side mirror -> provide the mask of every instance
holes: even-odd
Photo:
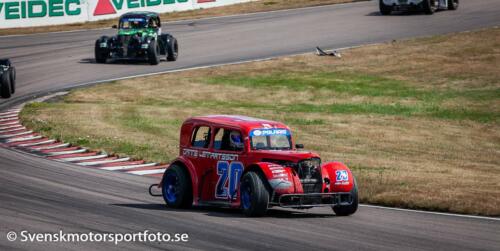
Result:
[[[303,149],[304,147],[304,145],[302,144],[297,144],[294,146],[298,149]]]
[[[117,29],[119,27],[116,25],[112,25],[113,30],[114,29]]]

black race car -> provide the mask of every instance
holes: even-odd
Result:
[[[95,42],[95,60],[99,63],[104,63],[109,59],[142,59],[146,60],[152,65],[156,65],[160,63],[161,56],[165,56],[166,61],[176,61],[179,53],[178,43],[175,37],[166,33],[162,33],[161,28],[161,23],[160,18],[157,13],[151,12],[129,12],[120,17],[118,26],[114,25],[113,28],[118,29],[118,35],[111,37],[103,36]]]
[[[14,94],[15,90],[16,74],[16,72],[14,65],[13,67],[9,59],[0,59],[0,96],[3,98],[10,98],[12,94]]]

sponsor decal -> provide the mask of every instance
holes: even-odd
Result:
[[[52,17],[75,16],[81,15],[82,11],[82,6],[81,0],[26,0],[22,1],[18,1],[0,2],[0,15],[6,19],[4,20],[21,19]]]
[[[292,183],[286,178],[275,178],[277,179],[272,179],[268,180],[271,187],[276,190],[281,189],[287,189],[291,187],[292,185]]]
[[[290,136],[290,131],[286,129],[268,129],[265,128],[261,129],[255,129],[250,132],[250,136],[252,137],[257,136],[265,136],[280,135]]]
[[[336,180],[335,185],[345,185],[349,184],[349,175],[347,171],[348,170],[337,170],[336,173]]]
[[[132,11],[135,9],[147,7],[153,7],[165,5],[172,5],[178,3],[187,3],[191,0],[98,0],[96,7],[93,14],[95,16],[115,14],[119,11],[125,8]],[[215,2],[213,1],[203,1],[200,3],[206,2]],[[201,0],[197,0],[199,4]]]
[[[233,161],[238,160],[238,155],[236,154],[231,154],[215,153],[208,151],[204,151],[192,149],[183,149],[183,156],[186,156],[196,158],[204,158],[217,160],[228,161]]]

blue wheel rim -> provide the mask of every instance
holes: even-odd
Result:
[[[163,189],[163,195],[166,200],[170,203],[174,203],[177,201],[178,197],[178,186],[179,184],[177,175],[174,173],[168,173],[165,178],[164,180]]]
[[[251,206],[251,193],[250,186],[247,184],[243,182],[240,188],[241,192],[241,202],[243,209],[249,209]]]

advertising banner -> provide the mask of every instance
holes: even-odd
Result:
[[[161,13],[173,12],[215,7],[251,1],[252,0],[0,0],[0,28],[29,27],[51,25],[66,24],[114,18],[130,11],[151,11]]]

